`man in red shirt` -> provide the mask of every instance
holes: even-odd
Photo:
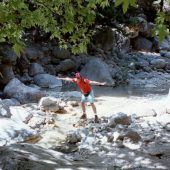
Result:
[[[81,107],[83,112],[83,116],[82,114],[81,119],[85,119],[85,120],[87,119],[86,112],[85,104],[86,102],[90,102],[91,105],[94,113],[95,115],[95,123],[98,123],[99,121],[97,114],[96,107],[94,103],[94,96],[93,91],[91,87],[91,85],[104,85],[107,83],[103,82],[103,83],[95,81],[92,81],[83,77],[82,77],[80,73],[76,73],[75,76],[75,78],[71,78],[67,77],[63,78],[57,78],[59,79],[72,82],[76,84],[80,89],[82,94],[81,103]]]

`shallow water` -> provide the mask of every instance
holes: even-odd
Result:
[[[169,87],[150,88],[138,87],[136,87],[127,85],[125,86],[114,87],[98,86],[92,86],[94,93],[96,97],[104,96],[113,97],[137,97],[156,98],[160,96],[160,99],[163,96],[168,94],[169,92]],[[79,88],[77,87],[73,84],[68,84],[70,85],[64,85],[61,89],[61,91],[70,91],[74,90],[79,91]]]

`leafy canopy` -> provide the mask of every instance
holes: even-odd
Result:
[[[97,6],[103,8],[109,5],[109,0],[90,0],[86,1],[78,0],[20,0],[2,0],[0,3],[0,42],[8,42],[12,44],[15,51],[17,55],[19,55],[24,45],[22,39],[24,32],[24,30],[33,27],[38,27],[47,33],[50,33],[51,39],[56,38],[59,40],[60,47],[65,48],[72,47],[72,52],[74,53],[83,52],[87,51],[87,45],[90,41],[91,33],[89,27],[93,24],[95,20]]]
[[[104,8],[111,3],[109,0],[0,0],[0,42],[7,42],[13,45],[13,48],[18,56],[19,56],[25,44],[22,38],[25,30],[34,27],[38,27],[42,30],[51,35],[50,37],[51,39],[55,38],[58,39],[60,47],[65,48],[71,47],[73,53],[81,53],[87,51],[87,45],[90,41],[90,38],[92,34],[91,27],[94,23],[98,8]],[[168,21],[170,17],[166,15],[162,12],[159,12],[156,21],[156,26],[154,30],[155,35],[158,35],[160,40],[163,40],[169,32],[169,30],[166,25],[167,19]],[[115,0],[115,7],[121,5],[124,13],[126,13],[130,5],[134,7],[137,5],[137,0]]]

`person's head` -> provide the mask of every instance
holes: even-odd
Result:
[[[80,73],[78,71],[75,75],[75,76],[77,79],[81,79],[82,77]]]
[[[75,77],[79,79],[81,78],[81,76],[80,72],[76,72],[78,73],[75,73]]]

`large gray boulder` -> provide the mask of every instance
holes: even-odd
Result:
[[[18,169],[27,170],[52,170],[59,169],[57,170],[70,169],[77,169],[77,167],[81,167],[84,169],[89,169],[89,167],[94,166],[96,170],[100,168],[96,166],[95,162],[93,163],[87,161],[81,162],[77,161],[73,161],[70,157],[65,154],[52,150],[38,146],[39,145],[26,144],[22,143],[24,144],[14,144],[7,147],[0,147],[0,154],[1,152],[0,161],[0,169],[7,170],[20,170]]]
[[[91,80],[102,82],[107,82],[109,84],[113,85],[115,84],[114,80],[113,80],[110,72],[109,69],[108,65],[100,59],[98,58],[93,58],[89,60],[89,61],[81,71],[81,74]]]
[[[56,77],[52,75],[48,74],[39,74],[35,76],[34,77],[34,82],[39,86],[43,88],[50,88],[61,87],[62,85],[62,84],[61,80],[56,79]]]
[[[16,99],[22,104],[30,102],[32,103],[33,102],[38,102],[41,97],[45,96],[45,94],[39,90],[35,88],[29,87],[25,85],[20,81],[16,78],[13,79],[6,85],[4,89],[4,93],[7,97],[11,98],[15,98]]]

